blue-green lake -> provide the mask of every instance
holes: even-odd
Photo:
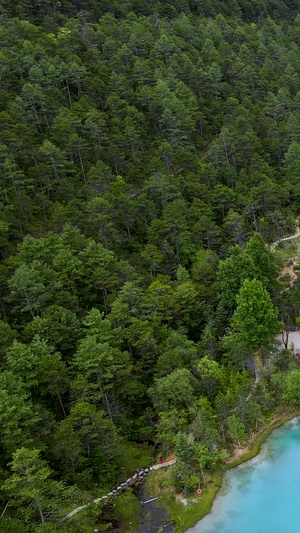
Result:
[[[252,460],[226,473],[224,477],[222,487],[214,503],[211,513],[205,517],[187,533],[300,533],[300,418],[292,420],[274,431],[265,443],[259,455]]]

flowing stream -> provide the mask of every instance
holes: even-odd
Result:
[[[211,513],[205,517],[194,527],[188,530],[188,533],[300,533],[300,418],[295,418],[274,431],[265,443],[259,455],[252,460],[226,472],[221,489],[214,503]]]

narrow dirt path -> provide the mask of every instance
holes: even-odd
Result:
[[[295,223],[296,221],[296,231],[293,235],[286,237],[284,237],[276,241],[271,244],[271,250],[274,251],[277,245],[281,242],[291,240],[297,238],[299,235],[300,237],[300,226],[299,228],[300,215],[296,218]]]

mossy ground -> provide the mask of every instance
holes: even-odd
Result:
[[[136,444],[124,441],[122,445],[123,455],[123,465],[126,475],[131,475],[138,468],[145,468],[150,466],[153,462],[153,455],[154,447]]]
[[[114,517],[117,521],[119,525],[120,531],[128,533],[137,533],[139,530],[141,511],[141,505],[137,499],[131,491],[127,490],[116,498],[114,502]]]

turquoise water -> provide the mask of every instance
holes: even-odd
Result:
[[[252,460],[226,473],[224,479],[221,490],[213,505],[212,512],[201,520],[194,528],[190,529],[187,533],[300,533],[300,419],[295,419],[274,431],[265,443],[259,456]]]

